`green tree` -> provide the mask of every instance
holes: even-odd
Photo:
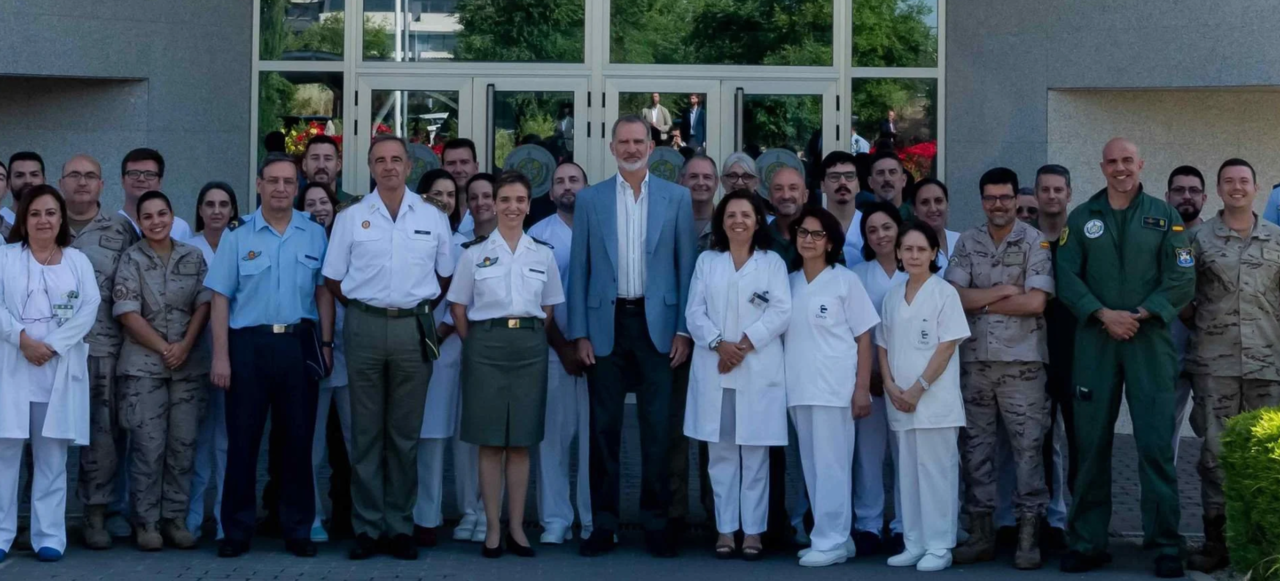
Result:
[[[922,0],[854,0],[853,56],[856,67],[926,67],[935,66],[937,62],[937,32],[927,23],[934,9]]]
[[[462,27],[457,36],[454,59],[465,61],[539,62],[582,62],[584,58],[584,0],[459,0],[457,7],[458,22]]]

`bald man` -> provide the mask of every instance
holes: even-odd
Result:
[[[1161,578],[1182,577],[1180,511],[1172,444],[1177,357],[1169,327],[1194,295],[1195,259],[1180,214],[1164,201],[1144,194],[1140,176],[1144,164],[1137,147],[1127,139],[1115,138],[1106,144],[1100,166],[1108,185],[1071,213],[1059,239],[1057,278],[1059,297],[1078,318],[1074,365],[1073,412],[1074,449],[1079,461],[1067,527],[1069,550],[1059,564],[1063,572],[1085,572],[1110,562],[1107,549],[1111,504],[1111,459],[1114,429],[1123,392],[1129,403],[1138,453],[1145,545],[1159,550],[1154,572]]]
[[[102,299],[94,325],[86,339],[90,349],[88,364],[90,379],[90,445],[80,453],[78,493],[85,506],[84,542],[92,549],[108,549],[113,542],[105,527],[106,507],[116,501],[116,482],[118,462],[117,438],[120,434],[116,411],[118,407],[115,388],[116,362],[123,338],[121,326],[112,315],[113,303],[112,297],[116,268],[124,251],[140,239],[128,219],[119,213],[102,213],[99,201],[103,185],[101,165],[88,155],[76,155],[64,164],[59,186],[65,197],[69,224],[73,238],[71,246],[83,252],[93,265]]]

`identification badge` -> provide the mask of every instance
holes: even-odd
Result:
[[[1142,227],[1163,231],[1167,230],[1168,226],[1168,221],[1164,218],[1149,216],[1147,216],[1142,218]]]
[[[759,308],[764,308],[769,302],[768,291],[764,291],[763,294],[759,292],[754,292],[748,302],[752,305]]]
[[[67,303],[52,305],[53,315],[56,321],[56,325],[60,327],[71,318],[74,313],[74,305]]]
[[[425,236],[429,236],[431,235],[431,231],[425,230],[414,230],[414,234],[416,235]]]
[[[1010,252],[1004,254],[1003,257],[1002,264],[1006,266],[1021,265],[1025,263],[1025,252]]]

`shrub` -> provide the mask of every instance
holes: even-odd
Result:
[[[1227,518],[1227,541],[1233,566],[1238,572],[1249,575],[1253,581],[1280,581],[1280,408],[1267,408],[1239,415],[1229,421],[1222,437],[1222,462],[1226,478],[1225,491]]]

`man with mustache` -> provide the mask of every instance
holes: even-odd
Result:
[[[587,367],[591,405],[591,486],[594,532],[579,548],[583,556],[598,556],[613,550],[620,520],[621,434],[627,388],[635,387],[641,435],[642,479],[640,506],[648,551],[659,558],[677,555],[667,530],[670,501],[668,451],[671,429],[670,412],[674,370],[689,357],[691,345],[684,314],[697,253],[689,190],[651,175],[647,163],[654,146],[648,121],[630,114],[614,122],[610,150],[618,164],[618,175],[581,192],[576,204],[569,277],[569,339],[577,342],[578,357]]]
[[[1137,147],[1128,139],[1114,138],[1105,145],[1100,167],[1108,185],[1071,213],[1060,238],[1056,282],[1059,295],[1079,320],[1075,347],[1073,443],[1079,459],[1068,523],[1069,553],[1059,562],[1062,572],[1079,573],[1100,567],[1111,561],[1107,551],[1111,510],[1111,460],[1114,431],[1122,394],[1128,399],[1139,457],[1145,545],[1159,550],[1154,572],[1161,578],[1183,577],[1182,538],[1178,531],[1180,513],[1172,446],[1177,357],[1168,327],[1192,298],[1195,288],[1195,256],[1180,216],[1166,202],[1144,194],[1140,176],[1144,164]]]
[[[1195,237],[1195,231],[1202,223],[1200,215],[1207,196],[1203,175],[1197,168],[1187,165],[1176,167],[1170,174],[1165,199],[1178,212],[1184,223],[1189,239]],[[1191,406],[1192,384],[1192,376],[1187,370],[1185,364],[1191,332],[1182,317],[1177,317],[1170,325],[1171,334],[1178,357],[1178,370],[1175,400],[1174,431],[1172,440],[1173,456],[1176,465],[1181,435],[1181,428]],[[1192,316],[1194,311],[1186,311],[1185,315]]]
[[[352,199],[351,195],[342,190],[338,178],[342,168],[341,154],[336,140],[327,135],[317,135],[309,140],[302,158],[301,167],[308,183],[318,183],[326,185],[335,192],[340,203],[346,202]]]
[[[845,232],[845,243],[843,250],[845,265],[849,267],[864,261],[862,255],[863,240],[861,232],[862,213],[858,210],[856,198],[858,193],[854,188],[860,188],[859,174],[856,156],[846,152],[837,151],[829,154],[822,160],[823,175],[821,185],[825,198],[826,209],[832,213],[840,222]]]
[[[572,538],[574,508],[570,498],[570,468],[571,446],[574,436],[578,436],[577,457],[578,463],[576,497],[582,528],[581,538],[589,539],[592,529],[589,477],[590,424],[588,386],[573,343],[567,340],[568,306],[563,302],[555,306],[553,318],[556,324],[546,329],[549,347],[547,396],[544,439],[539,446],[537,471],[539,515],[544,529],[540,542],[547,544],[560,544]],[[585,172],[576,162],[562,162],[555,170],[549,195],[556,208],[556,213],[534,224],[528,231],[528,235],[550,246],[560,272],[562,286],[567,286],[576,200],[578,193],[587,186]]]
[[[878,199],[892,204],[898,208],[905,224],[910,222],[916,217],[911,204],[904,203],[903,194],[907,181],[907,176],[905,168],[900,158],[892,151],[881,151],[872,157],[869,163],[869,173],[868,186]]]
[[[12,205],[16,208],[24,192],[32,187],[46,184],[44,161],[38,153],[27,151],[14,153],[9,159],[8,190],[12,197]],[[15,216],[12,208],[0,208],[0,220],[3,226],[1,233],[7,237],[9,229],[15,222]],[[4,192],[0,190],[0,201]]]

